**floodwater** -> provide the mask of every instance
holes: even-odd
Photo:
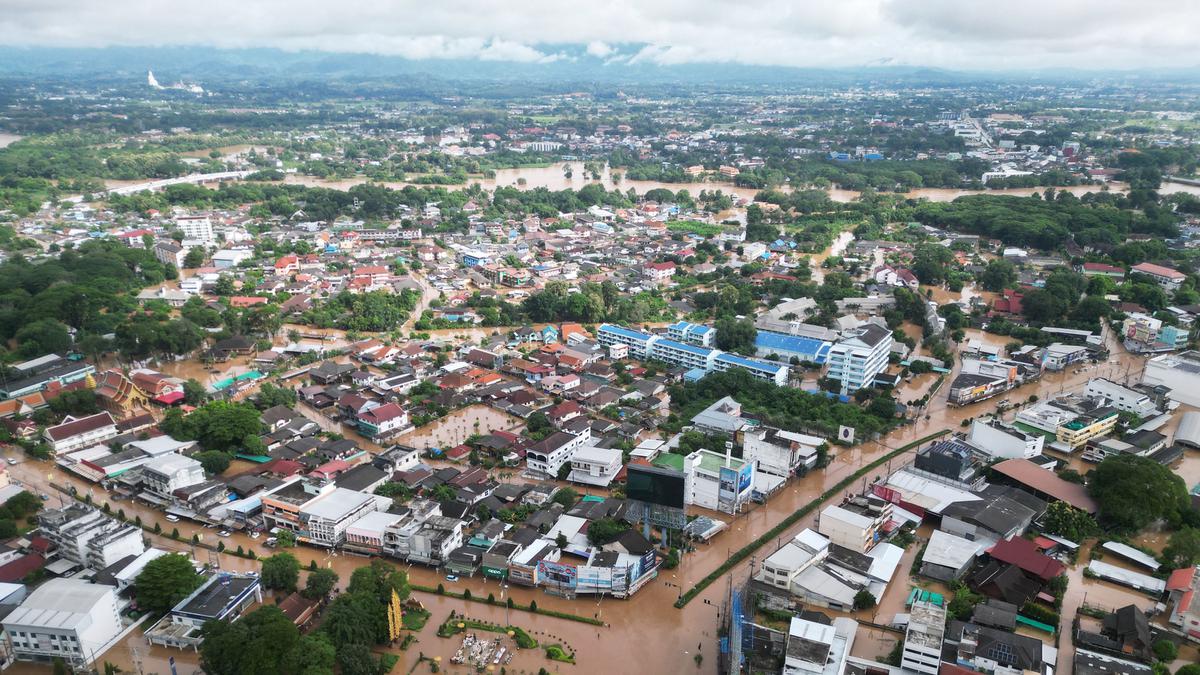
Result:
[[[809,264],[811,271],[813,280],[818,283],[823,282],[825,271],[822,265],[828,258],[842,255],[855,238],[853,232],[847,230],[840,232],[830,246],[821,252],[814,255],[809,258]]]
[[[521,604],[535,599],[539,606],[578,614],[597,615],[610,625],[600,628],[564,620],[512,612],[511,624],[548,633],[577,652],[579,673],[611,669],[614,644],[622,648],[622,663],[636,663],[642,673],[709,672],[716,661],[718,616],[727,594],[727,578],[710,586],[682,610],[672,607],[679,595],[713,570],[734,551],[746,545],[791,513],[808,505],[858,468],[893,449],[938,430],[959,428],[961,420],[994,410],[989,402],[963,408],[947,408],[944,387],[917,421],[879,440],[836,451],[828,469],[794,480],[764,505],[756,505],[736,517],[723,516],[731,526],[710,542],[699,544],[696,551],[684,557],[679,569],[662,571],[660,577],[629,600],[556,598],[533,588],[504,589],[476,577],[449,584],[434,570],[412,565],[410,573],[417,583],[434,586],[440,582],[480,597],[503,590]],[[435,638],[432,633],[452,608],[474,617],[498,619],[505,609],[418,593],[414,597],[438,607],[419,643],[401,656],[405,673],[420,653],[442,656],[446,665],[460,641]],[[98,503],[109,498],[104,492],[80,479],[68,476],[45,462],[27,461],[9,450],[5,454],[24,460],[9,468],[10,475],[38,491],[54,495],[50,504],[59,505],[59,493],[48,485],[47,474],[57,485],[72,485]],[[140,517],[146,524],[159,523],[167,534],[177,526],[181,540],[148,534],[157,547],[190,553],[192,534],[199,534],[204,542],[217,541],[215,531],[190,523],[166,524],[160,512],[124,500],[112,505],[125,510],[128,518]],[[1086,372],[1051,373],[1018,391],[1019,399],[1035,393],[1044,398],[1061,390],[1078,388],[1090,377],[1108,373],[1103,367]],[[293,551],[305,566],[311,559],[338,572],[344,583],[365,559],[301,546]],[[734,583],[743,583],[754,564],[804,528],[814,526],[816,511],[802,519],[729,573]],[[1079,571],[1078,604],[1086,591],[1088,601],[1117,607],[1127,593],[1102,582],[1084,582]],[[886,623],[894,613],[906,584],[907,561],[903,563],[875,614]],[[443,436],[424,437],[443,445],[457,442],[476,430],[469,411],[462,420],[438,423]],[[234,570],[254,570],[258,563],[200,548],[194,552],[198,558]],[[845,494],[862,490],[868,481],[894,470],[912,457],[911,452],[886,464],[846,489]],[[271,553],[258,541],[238,533],[222,540],[230,550],[242,546],[263,555]],[[516,669],[535,670],[543,665],[553,672],[556,666],[539,655],[522,655]],[[516,423],[489,409],[478,431]],[[1144,359],[1130,356],[1108,335],[1114,356],[1140,366]],[[196,656],[187,652],[174,653],[185,674],[196,664]],[[705,665],[697,671],[694,659],[698,649]],[[891,649],[880,640],[880,650]],[[157,667],[146,672],[167,672]]]
[[[3,148],[22,139],[23,137],[18,135],[0,132],[0,148]]]
[[[522,421],[517,417],[483,404],[476,404],[455,411],[444,417],[397,438],[399,443],[422,449],[428,447],[437,447],[444,448],[458,446],[473,434],[487,434],[498,430],[505,431],[515,429]]]
[[[605,165],[599,180],[592,180],[583,170],[584,162],[560,162],[548,167],[528,167],[496,170],[494,178],[470,178],[466,185],[477,184],[487,190],[511,186],[526,189],[541,187],[551,190],[579,189],[589,184],[598,183],[609,189],[627,190],[631,187],[641,194],[653,189],[666,189],[675,192],[686,189],[693,197],[703,190],[711,192],[717,190],[752,202],[759,189],[739,187],[725,182],[713,181],[678,183],[630,180],[623,178],[614,181],[614,174],[621,175],[621,170],[612,171]],[[1028,196],[1036,192],[1041,193],[1046,188],[1018,188],[994,190],[969,190],[942,188],[917,188],[902,195],[908,198],[935,201],[951,201],[957,197],[975,194],[987,194]],[[286,183],[337,189],[346,189],[367,182],[367,178],[359,177],[349,179],[327,180],[296,174],[289,174],[284,178]],[[861,195],[856,191],[829,187],[826,191],[834,202],[851,202]],[[1103,186],[1095,185],[1054,188],[1080,196],[1089,192],[1100,192]],[[382,184],[396,189],[413,184],[405,182],[388,182]],[[1112,191],[1121,191],[1126,187],[1118,182],[1109,185]],[[572,174],[568,178],[562,166],[569,166]],[[789,192],[791,187],[783,186],[780,191]],[[452,190],[461,186],[445,186]]]

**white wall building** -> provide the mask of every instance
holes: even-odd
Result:
[[[872,386],[875,376],[886,369],[893,340],[891,332],[885,327],[875,324],[867,324],[861,328],[834,344],[829,352],[827,377],[840,382],[842,393],[851,393],[861,388]]]
[[[1026,433],[995,418],[977,419],[973,421],[966,440],[970,445],[993,458],[1031,458],[1042,454],[1045,436]]]
[[[912,604],[903,647],[901,666],[904,670],[927,675],[937,675],[940,669],[941,653],[946,621],[946,610],[932,598],[918,597]]]
[[[700,449],[686,456],[684,466],[686,503],[731,514],[737,514],[750,499],[753,489],[755,470],[754,463],[708,450]]]
[[[331,547],[339,545],[344,542],[347,529],[357,520],[367,514],[380,509],[379,500],[376,496],[342,488],[336,488],[303,505],[299,511],[300,522],[305,524],[308,535],[306,540],[314,545]]]
[[[216,241],[211,221],[207,216],[180,216],[175,219],[176,226],[182,233],[185,241],[203,244],[210,244]]]
[[[533,476],[556,478],[562,466],[571,460],[577,450],[583,446],[591,438],[590,431],[586,431],[582,434],[576,435],[565,432],[557,432],[528,448],[526,452],[527,471]]]
[[[4,630],[11,644],[14,657],[19,660],[47,663],[60,658],[73,668],[84,669],[101,655],[122,630],[114,587],[68,578],[57,578],[47,581],[32,593],[4,619]]]
[[[826,442],[822,438],[766,427],[760,427],[743,432],[743,459],[756,463],[757,472],[786,477],[791,475],[801,468],[810,469],[815,466],[818,458],[817,447]]]
[[[818,531],[833,543],[851,550],[864,553],[874,547],[880,528],[890,520],[891,504],[878,499],[879,504],[873,504],[861,509],[852,504],[847,507],[832,505],[822,510],[818,523]]]
[[[200,462],[190,457],[172,453],[153,457],[142,466],[141,474],[143,488],[159,498],[171,499],[173,492],[177,489],[202,483],[206,480],[204,470]]]
[[[1153,386],[1164,386],[1171,389],[1171,399],[1180,403],[1200,408],[1200,352],[1192,350],[1182,352],[1162,355],[1147,360],[1142,377],[1142,384]]]
[[[97,509],[80,504],[76,504],[63,509],[43,511],[38,517],[41,534],[56,545],[59,555],[78,564],[97,571],[107,568],[123,558],[140,555],[145,549],[141,529],[133,524],[122,523],[105,515]]]
[[[577,449],[570,460],[572,468],[568,480],[572,482],[602,487],[607,487],[615,478],[622,468],[623,453],[619,448],[603,448],[587,445]]]
[[[1157,413],[1156,406],[1149,396],[1145,394],[1121,385],[1104,378],[1093,378],[1088,381],[1084,393],[1088,396],[1107,398],[1113,406],[1120,410],[1133,413],[1143,418],[1148,417]]]

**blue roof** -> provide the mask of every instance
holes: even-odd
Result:
[[[716,350],[687,344],[664,338],[657,340],[654,348],[661,346],[676,349],[702,357],[706,358]]]
[[[776,373],[785,368],[781,365],[752,359],[728,353],[723,353],[715,360],[732,365],[750,369],[765,370],[774,373]]]
[[[800,355],[808,355],[807,360],[820,364],[824,363],[832,345],[828,342],[811,338],[781,334],[768,331],[758,331],[756,338],[756,347],[770,352],[785,352]]]
[[[684,379],[688,381],[698,381],[707,375],[707,373],[704,369],[698,368],[693,368],[684,373]],[[1200,484],[1196,487],[1200,490]]]
[[[612,333],[612,334],[630,339],[643,341],[652,337],[648,334],[636,331],[612,324],[604,324],[600,326],[599,331]]]

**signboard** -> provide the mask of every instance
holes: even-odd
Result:
[[[628,518],[634,522],[649,522],[651,526],[675,529],[683,529],[687,523],[686,509],[658,505],[634,500],[628,500]]]
[[[541,583],[556,587],[573,589],[577,587],[578,572],[575,566],[542,560],[538,562],[538,575]]]
[[[685,503],[686,479],[682,472],[659,467],[636,464],[627,465],[626,494],[627,499],[654,505],[683,509]]]
[[[845,426],[840,426],[838,436],[839,441],[849,444],[854,444],[855,430],[853,427]]]

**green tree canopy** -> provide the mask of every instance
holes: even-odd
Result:
[[[155,612],[167,612],[201,585],[203,578],[194,569],[191,560],[182,554],[172,553],[155,559],[146,564],[135,580],[135,594],[139,607],[145,610]]]
[[[281,552],[262,560],[261,581],[263,587],[267,589],[280,590],[291,592],[296,591],[301,567],[299,560],[292,554],[287,552]]]
[[[1104,459],[1093,472],[1088,487],[1099,506],[1101,522],[1118,530],[1137,531],[1159,519],[1175,519],[1187,506],[1187,489],[1183,480],[1168,468],[1148,458],[1131,455],[1118,455]]]

